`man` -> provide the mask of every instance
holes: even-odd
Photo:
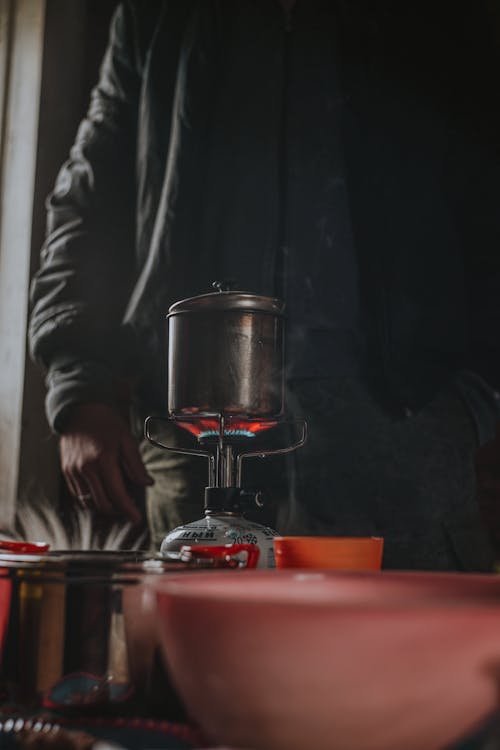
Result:
[[[390,567],[489,569],[493,556],[475,498],[473,459],[478,443],[491,439],[498,414],[499,224],[495,200],[499,159],[496,43],[486,1],[465,12],[452,3],[427,4],[258,0],[122,3],[115,16],[101,77],[67,163],[62,168],[49,203],[48,235],[34,284],[30,336],[33,355],[47,370],[47,412],[53,428],[61,434],[62,466],[73,494],[101,510],[139,520],[131,488],[152,483],[119,406],[131,398],[139,425],[146,413],[166,411],[164,316],[171,302],[207,291],[215,278],[234,278],[247,291],[284,297],[288,312],[287,379],[289,409],[309,420],[311,439],[287,466],[286,476],[268,477],[280,497],[278,529],[295,533],[378,534],[386,538],[385,564]],[[143,457],[157,484],[148,491],[148,513],[155,547],[168,527],[201,514],[196,467],[143,446]]]

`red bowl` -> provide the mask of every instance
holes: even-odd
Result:
[[[177,688],[190,713],[212,742],[260,750],[402,750],[439,750],[475,728],[496,706],[495,676],[500,666],[500,577],[459,574],[301,572],[284,570],[266,571],[203,573],[155,581],[162,649]]]

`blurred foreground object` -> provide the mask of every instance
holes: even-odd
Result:
[[[236,577],[222,572],[153,582],[161,616],[162,647],[174,682],[187,708],[211,741],[258,750],[330,750],[334,747],[349,750],[441,750],[475,730],[498,706],[494,672],[500,661],[500,577],[489,575],[380,572],[376,573],[296,572],[282,570],[243,572]],[[210,632],[210,648],[206,649],[205,634]]]

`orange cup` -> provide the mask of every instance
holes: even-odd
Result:
[[[384,540],[380,537],[328,537],[284,536],[274,538],[274,549],[277,568],[309,568],[359,571],[370,570],[380,570],[381,566]]]

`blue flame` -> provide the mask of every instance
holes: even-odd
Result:
[[[254,438],[255,434],[251,431],[240,428],[236,428],[232,429],[224,429],[224,437],[235,437]],[[206,430],[199,433],[198,439],[203,439],[211,437],[219,437],[219,431],[215,430]]]

